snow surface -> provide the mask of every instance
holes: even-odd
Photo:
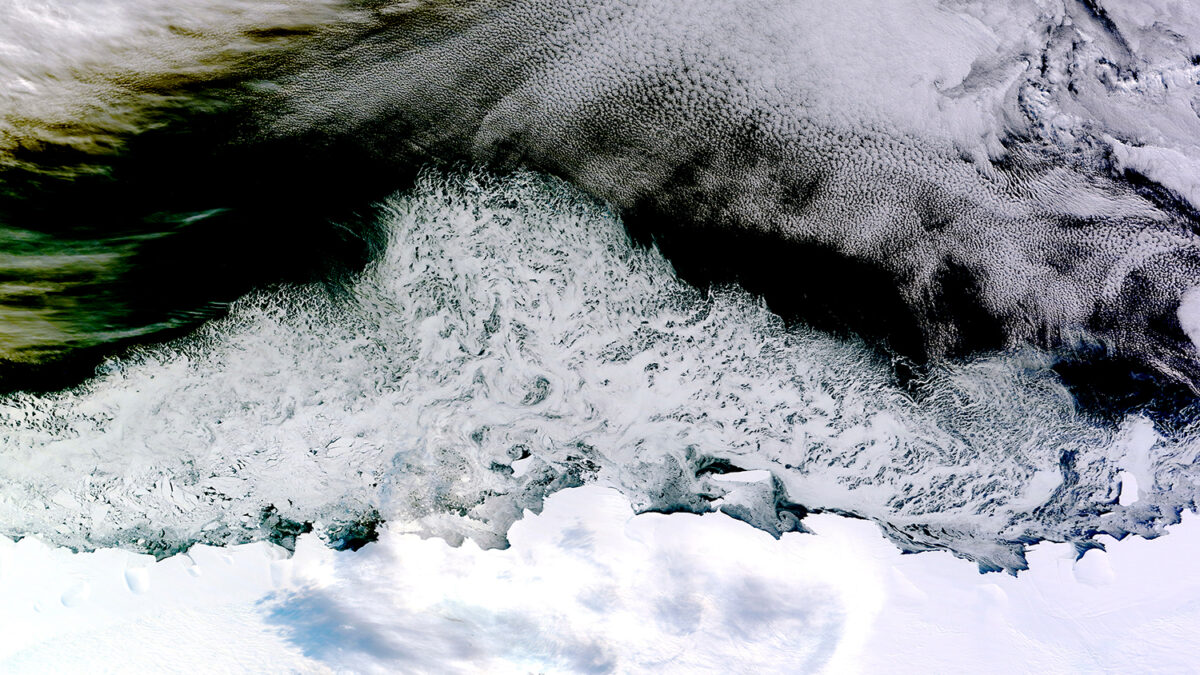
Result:
[[[1017,577],[979,573],[973,565],[943,553],[901,555],[869,522],[825,514],[806,520],[816,534],[787,533],[779,540],[722,514],[632,514],[628,501],[612,488],[595,485],[556,493],[542,512],[513,526],[510,549],[482,551],[471,542],[457,548],[388,526],[379,541],[354,552],[331,551],[314,535],[301,536],[294,557],[264,542],[221,549],[203,546],[161,561],[113,549],[77,555],[32,539],[0,541],[0,672],[226,670],[253,672],[733,672],[1184,672],[1192,669],[1200,641],[1200,578],[1191,572],[1200,544],[1200,519],[1190,515],[1159,540],[1132,538],[1078,555],[1070,544],[1039,544],[1030,554],[1031,569]]]

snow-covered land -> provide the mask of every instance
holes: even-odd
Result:
[[[300,537],[294,557],[264,542],[218,549],[202,545],[164,561],[114,550],[76,554],[33,540],[0,540],[0,671],[18,673],[69,672],[734,672],[1190,672],[1200,646],[1200,578],[1192,572],[1200,541],[1200,521],[1191,515],[1158,540],[1132,538],[1078,555],[1069,544],[1039,544],[1030,555],[1031,569],[1017,577],[979,573],[975,566],[942,553],[902,555],[869,522],[824,514],[807,520],[816,534],[788,533],[779,540],[723,514],[633,514],[626,499],[612,489],[591,485],[550,496],[545,511],[513,526],[510,549],[483,551],[469,542],[459,549],[387,526],[380,540],[354,552],[329,550],[314,534]]]

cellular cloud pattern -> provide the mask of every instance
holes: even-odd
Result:
[[[1196,346],[1179,325],[1180,298],[1196,285],[1195,194],[1197,42],[1196,12],[1184,3],[1146,0],[1111,9],[1093,1],[838,3],[690,3],[557,0],[530,2],[290,2],[257,7],[230,0],[189,10],[161,0],[117,13],[104,35],[50,50],[58,60],[5,59],[11,76],[30,83],[83,81],[103,100],[128,100],[122,115],[88,119],[81,136],[113,143],[143,124],[135,112],[211,88],[250,113],[237,142],[291,141],[317,147],[359,144],[388,167],[465,159],[502,169],[526,166],[560,175],[664,237],[667,250],[699,245],[706,250],[750,233],[783,252],[771,267],[850,269],[862,290],[846,297],[817,288],[802,270],[772,269],[765,289],[775,296],[807,298],[844,329],[881,336],[900,350],[931,358],[1027,344],[1069,349],[1098,347],[1193,388],[1199,375]],[[78,10],[36,13],[26,7],[10,30],[27,53],[79,28]],[[87,101],[89,93],[48,83],[34,93],[14,89],[20,117],[52,122],[22,128],[61,130],[55,96]],[[123,68],[87,56],[111,51],[111,41],[142,34],[152,37],[145,46],[120,49]],[[732,265],[753,276],[754,255]]]
[[[1067,348],[1094,342],[1186,383],[1198,375],[1195,346],[1179,328],[1176,309],[1197,278],[1195,222],[1188,211],[1149,197],[1113,173],[1132,170],[1126,145],[1151,142],[1155,127],[1129,121],[1147,99],[1162,101],[1151,112],[1176,113],[1179,121],[1161,127],[1192,144],[1198,121],[1193,110],[1174,110],[1196,91],[1187,40],[1144,29],[1137,46],[1156,60],[1148,67],[1107,13],[1081,3],[1048,3],[989,28],[977,16],[998,20],[973,3],[910,3],[882,8],[867,2],[823,8],[813,4],[700,2],[681,13],[672,2],[519,3],[418,8],[353,47],[281,82],[283,101],[273,128],[352,126],[354,135],[383,136],[403,128],[404,137],[434,158],[462,156],[491,165],[524,164],[552,172],[654,225],[680,223],[682,239],[712,231],[765,233],[778,244],[795,246],[797,267],[806,265],[813,251],[877,273],[875,298],[891,298],[894,341],[930,357],[1028,343]],[[1019,29],[1026,34],[1048,33],[1043,44],[998,43],[997,31]],[[803,285],[791,289],[784,269],[772,281],[779,293],[813,293]],[[1110,109],[1111,125],[1085,118],[1093,108]],[[1165,67],[1160,86],[1137,84]],[[1109,141],[1117,159],[1092,147]],[[1172,97],[1168,75],[1187,93]]]

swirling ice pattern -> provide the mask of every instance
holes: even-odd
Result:
[[[96,377],[77,389],[46,395],[19,393],[0,399],[0,520],[7,535],[35,533],[72,547],[124,546],[166,553],[199,541],[224,543],[269,537],[284,542],[308,523],[342,544],[375,517],[457,541],[467,536],[487,546],[503,545],[506,529],[554,489],[595,481],[617,485],[643,510],[723,510],[774,533],[799,528],[804,510],[834,510],[873,519],[905,549],[947,548],[990,569],[1023,567],[1023,545],[1041,538],[1085,543],[1094,532],[1155,534],[1194,498],[1196,446],[1186,431],[1169,441],[1157,437],[1146,422],[1130,418],[1119,430],[1095,425],[1077,414],[1070,396],[1038,352],[1015,352],[939,369],[905,390],[894,383],[888,363],[862,344],[783,324],[758,299],[734,287],[703,293],[679,281],[659,252],[632,244],[615,214],[562,184],[527,173],[504,178],[426,174],[414,191],[380,205],[388,244],[366,271],[340,286],[290,286],[255,294],[187,338],[108,362]],[[1126,506],[1117,504],[1120,470],[1138,475],[1143,499]],[[769,470],[767,480],[732,482],[718,474],[738,470]]]

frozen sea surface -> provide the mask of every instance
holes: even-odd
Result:
[[[410,522],[423,533],[503,547],[508,526],[556,490],[602,480],[620,488],[640,511],[725,511],[773,534],[800,528],[806,511],[833,511],[873,519],[904,550],[947,549],[988,569],[1022,569],[1024,545],[1044,538],[1086,546],[1096,532],[1156,534],[1194,499],[1197,445],[1187,429],[1162,439],[1147,420],[1132,417],[1116,426],[1081,415],[1044,354],[1018,350],[934,369],[925,379],[899,384],[887,359],[859,343],[784,324],[759,299],[730,286],[704,294],[678,280],[661,254],[630,242],[617,216],[561,183],[524,173],[504,179],[428,174],[412,192],[379,207],[389,242],[369,269],[340,287],[286,286],[249,297],[191,336],[106,363],[101,374],[75,390],[42,395],[19,393],[0,399],[0,523],[8,536],[32,534],[81,549],[115,546],[166,554],[200,543],[227,544],[267,538],[284,544],[313,527],[335,543],[350,544],[380,519]],[[1122,471],[1137,478],[1139,501],[1118,502]],[[741,469],[767,472],[756,483],[721,481],[721,474]]]

